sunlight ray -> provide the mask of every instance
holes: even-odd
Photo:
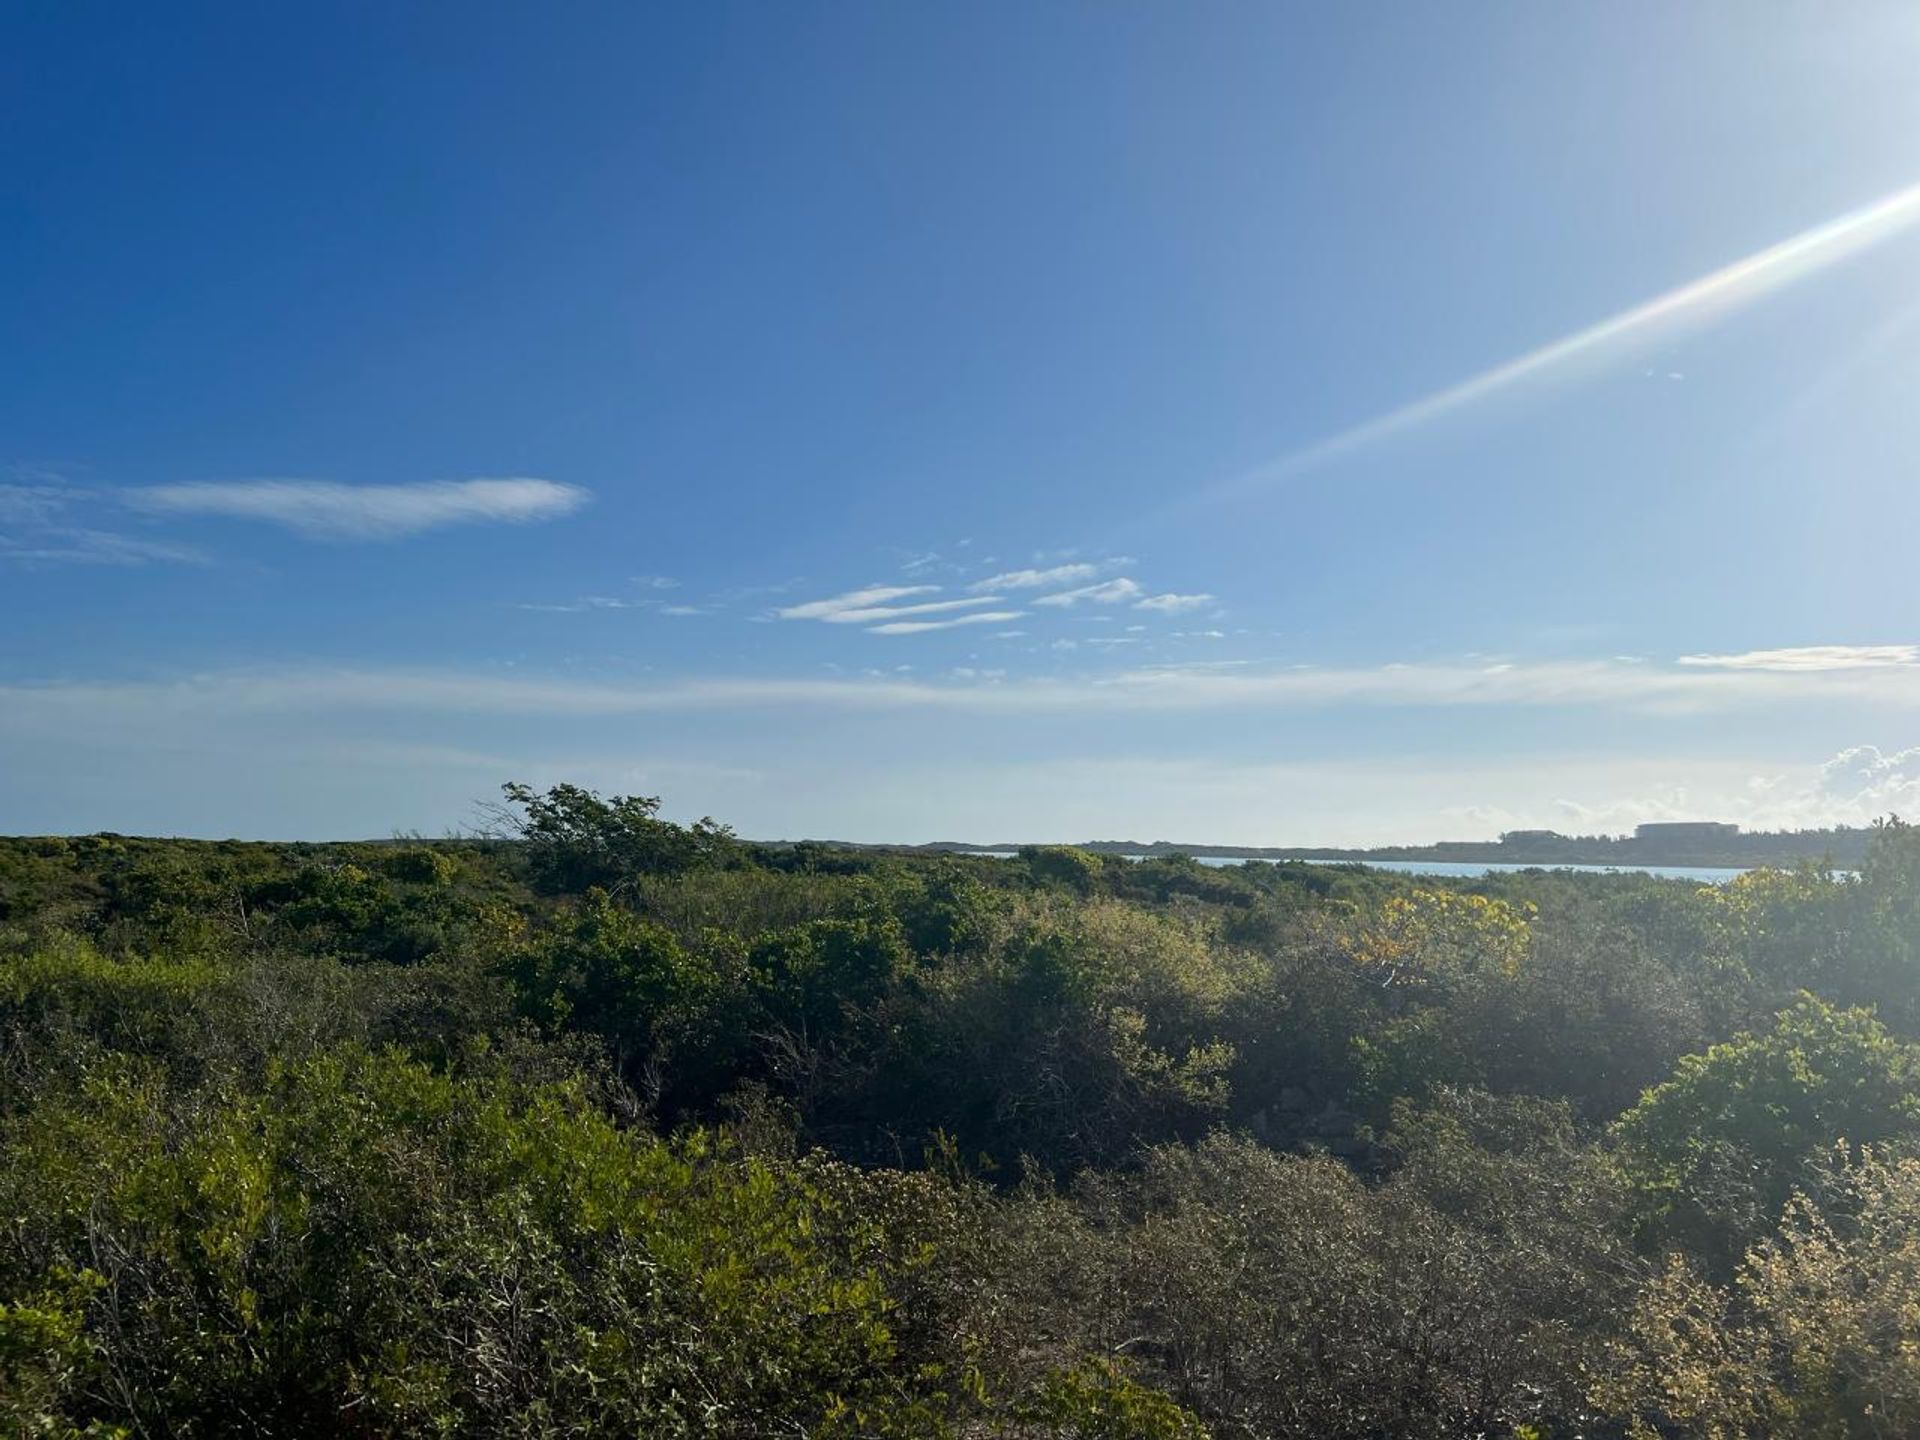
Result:
[[[1599,360],[1677,329],[1724,316],[1908,229],[1920,218],[1920,184],[1915,184],[1774,244],[1633,307],[1374,418],[1314,442],[1203,491],[1200,499],[1215,500],[1252,491],[1313,469],[1506,392],[1560,373],[1578,360]]]

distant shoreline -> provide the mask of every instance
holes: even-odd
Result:
[[[1738,869],[1764,865],[1789,866],[1806,862],[1852,867],[1862,862],[1872,830],[1863,827],[1801,832],[1752,832],[1696,843],[1626,837],[1566,837],[1545,843],[1513,844],[1496,841],[1452,841],[1423,846],[1341,847],[1273,847],[1177,842],[1089,841],[1071,845],[942,841],[919,844],[897,844],[827,841],[774,843],[811,843],[840,848],[908,853],[1002,854],[1034,848],[1073,848],[1092,853],[1162,858],[1181,855],[1198,858],[1334,864],[1385,861],[1426,861],[1511,864],[1525,866],[1596,865],[1634,867],[1650,865]]]

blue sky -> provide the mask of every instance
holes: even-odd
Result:
[[[1920,797],[1920,640],[1914,617],[1920,320],[1920,20],[1907,5],[1499,5],[9,6],[0,25],[0,830],[319,836],[454,827],[507,777],[661,794],[672,815],[714,814],[753,836],[1366,842],[1491,834],[1516,824],[1596,831],[1679,815],[1769,825],[1862,820]]]

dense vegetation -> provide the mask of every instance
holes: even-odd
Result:
[[[1217,1437],[1913,1435],[1920,1417],[1920,831],[1882,826],[1858,872],[1760,871],[1722,889],[1630,876],[1529,873],[1460,884],[1297,864],[1220,868],[1038,848],[1011,860],[745,846],[717,825],[669,826],[649,799],[508,787],[502,838],[283,846],[91,837],[0,840],[0,1418],[18,1435],[473,1435]]]

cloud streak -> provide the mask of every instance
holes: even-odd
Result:
[[[1117,604],[1133,600],[1141,596],[1142,590],[1138,583],[1130,578],[1120,577],[1111,580],[1038,597],[1033,603],[1037,605],[1063,608],[1074,606],[1082,602],[1098,604]]]
[[[816,620],[829,621],[835,616],[883,605],[894,600],[937,592],[940,587],[926,584],[899,586],[871,586],[830,597],[780,608],[775,612],[779,618],[789,620]]]
[[[892,679],[823,679],[776,677],[692,678],[655,682],[588,682],[552,677],[412,669],[333,669],[215,672],[166,681],[0,685],[0,731],[35,725],[63,732],[107,718],[232,713],[309,715],[324,712],[414,713],[588,718],[653,713],[779,709],[802,706],[841,711],[940,711],[969,714],[1278,712],[1351,706],[1390,708],[1580,708],[1671,715],[1718,713],[1788,704],[1823,703],[1920,713],[1920,667],[1880,667],[1842,671],[1719,670],[1602,661],[1564,661],[1535,664],[1399,664],[1370,667],[1261,669],[1202,666],[1142,668],[1101,675],[968,684]]]
[[[1123,561],[1111,560],[1099,564],[1080,562],[1002,572],[967,584],[964,596],[949,597],[942,586],[928,583],[873,585],[777,609],[773,616],[786,620],[807,620],[838,625],[861,625],[872,635],[908,635],[1024,618],[1030,611],[987,607],[1025,604],[1057,611],[1081,606],[1128,606],[1141,611],[1175,615],[1215,603],[1211,593],[1147,593],[1136,579],[1121,575],[1098,581],[1100,571]],[[1017,595],[1030,590],[1049,590],[1037,596]]]
[[[207,564],[208,556],[193,547],[89,528],[64,526],[33,529],[23,536],[0,536],[0,560],[28,566],[76,564],[128,568],[154,563]]]
[[[934,621],[898,621],[874,626],[868,633],[880,635],[907,635],[987,623],[1005,623],[1021,618],[1027,611],[989,611],[968,614],[952,618]],[[930,606],[921,609],[936,609],[944,607]]]
[[[590,493],[579,487],[536,478],[499,478],[389,485],[352,485],[310,480],[261,480],[230,482],[196,482],[129,489],[118,493],[127,506],[149,514],[210,516],[275,524],[313,538],[336,540],[388,540],[448,525],[476,523],[523,523],[552,519],[572,513],[588,501]]]
[[[981,611],[979,607],[1002,603],[1002,597],[994,594],[935,600],[918,600],[902,606],[891,602],[940,592],[941,586],[924,585],[872,586],[831,597],[782,608],[776,612],[780,619],[811,620],[829,624],[856,624],[868,627],[868,634],[905,635],[1019,618],[1025,611]],[[932,615],[953,617],[934,620],[920,618]],[[958,611],[975,612],[955,616]]]
[[[1214,603],[1215,597],[1208,593],[1179,594],[1174,592],[1140,598],[1132,608],[1139,610],[1170,614],[1184,613]]]
[[[614,597],[598,596],[587,596],[575,601],[546,603],[532,602],[516,604],[515,608],[529,612],[563,614],[654,608],[656,602],[631,600]]]
[[[0,523],[19,524],[49,523],[70,499],[70,492],[58,485],[0,483]]]
[[[980,597],[934,601],[902,606],[876,606],[841,610],[819,617],[830,624],[864,624],[968,609],[999,602],[1002,597],[990,595]],[[945,623],[958,624],[977,620],[979,616]],[[941,628],[930,624],[921,628]]]
[[[1025,569],[1005,572],[973,582],[966,588],[975,592],[1041,588],[1072,583],[1093,578],[1098,572],[1098,566],[1086,563],[1073,563],[1042,569]]]
[[[76,523],[69,516],[70,507],[89,498],[88,492],[71,489],[62,483],[0,483],[0,563],[33,568],[61,565],[85,565],[127,568],[156,563],[207,564],[207,555],[193,547]]]
[[[1911,666],[1920,665],[1920,645],[1824,645],[1751,651],[1731,654],[1696,654],[1681,656],[1678,663],[1684,666],[1731,670],[1754,670],[1792,673]]]

